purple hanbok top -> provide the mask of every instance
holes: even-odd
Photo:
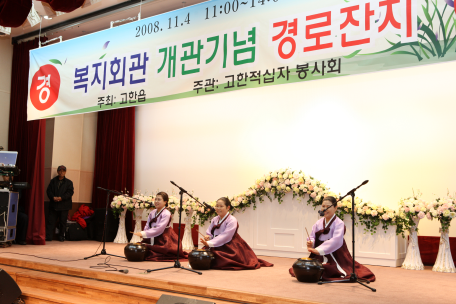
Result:
[[[335,219],[331,225],[330,230],[328,234],[321,234],[319,240],[325,242],[316,248],[315,248],[319,253],[322,256],[333,253],[337,250],[342,247],[344,241],[345,225],[343,221],[334,214]],[[328,223],[330,223],[333,218],[325,224],[325,218],[322,218],[315,223],[312,228],[312,231],[310,235],[309,240],[313,242],[312,248],[314,247],[315,241],[315,233],[325,228]]]
[[[207,241],[209,247],[219,247],[231,241],[233,237],[236,232],[238,225],[238,223],[235,217],[228,213],[224,218],[225,219],[220,219],[220,215],[213,218],[209,227],[206,232],[206,235],[208,235],[211,237],[211,241]],[[221,222],[220,228],[214,230],[214,236],[211,232],[213,227],[219,224]]]
[[[150,212],[147,222],[144,229],[141,233],[144,239],[145,238],[151,238],[151,242],[152,246],[154,242],[153,238],[158,236],[162,234],[167,227],[169,227],[170,220],[172,215],[171,212],[164,207],[164,209],[158,214],[157,221],[152,223],[152,227],[150,227],[150,222],[156,217],[157,211],[156,209]]]

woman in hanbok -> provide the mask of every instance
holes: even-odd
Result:
[[[170,226],[172,215],[170,211],[166,208],[168,205],[168,195],[164,192],[159,192],[155,198],[155,209],[150,212],[147,222],[143,231],[134,234],[143,237],[143,242],[148,248],[145,260],[152,261],[175,261],[177,254],[178,236]],[[188,259],[188,254],[182,251],[182,244],[179,245],[179,259]]]
[[[206,232],[206,236],[200,240],[205,246],[211,250],[215,257],[211,265],[211,269],[233,270],[256,269],[263,267],[270,267],[274,265],[258,258],[250,247],[241,237],[237,232],[239,225],[235,217],[230,214],[231,204],[230,199],[223,197],[216,201],[215,211],[219,215],[212,219],[210,226]]]
[[[319,260],[323,265],[324,269],[321,280],[324,281],[333,281],[343,279],[349,279],[353,268],[353,261],[344,239],[346,228],[343,221],[336,216],[337,206],[337,201],[334,197],[328,196],[323,201],[321,209],[325,216],[313,225],[311,234],[307,241],[307,250],[311,253],[309,257]],[[375,275],[366,267],[355,261],[356,274],[359,279],[367,280],[371,282],[375,282]],[[295,276],[292,267],[288,270],[292,276]]]

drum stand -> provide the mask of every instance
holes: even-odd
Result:
[[[363,283],[369,284],[370,282],[367,280],[361,279],[360,280],[356,274],[355,265],[355,224],[354,226],[355,220],[355,191],[363,185],[367,184],[368,180],[365,180],[362,184],[355,188],[349,191],[345,196],[340,199],[340,201],[347,196],[350,195],[352,199],[352,256],[353,264],[352,268],[353,272],[350,274],[350,278],[346,279],[331,281],[322,281],[318,282],[318,286],[319,285],[330,283],[358,283],[364,286],[374,292],[377,290],[368,286]]]
[[[186,190],[178,186],[172,182],[170,182],[174,185],[179,188],[180,192],[179,191],[180,197],[179,220],[178,237],[177,256],[175,261],[174,266],[172,266],[156,269],[148,269],[147,272],[148,273],[155,271],[156,271],[175,268],[181,269],[189,271],[202,275],[202,272],[197,271],[192,269],[186,268],[181,265],[179,260],[180,246],[181,242],[180,238],[181,234],[181,217],[182,213],[183,195],[185,193],[189,194]]]

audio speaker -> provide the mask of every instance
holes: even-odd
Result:
[[[196,299],[187,298],[169,295],[162,295],[159,299],[157,303],[158,304],[215,304],[215,302],[211,301],[204,301]]]
[[[17,220],[18,204],[18,200],[19,196],[17,192],[11,192],[5,189],[0,189],[0,215],[2,215],[0,218],[0,226],[7,227],[15,227]]]
[[[22,293],[19,287],[16,283],[7,272],[2,269],[0,269],[0,303],[13,303],[16,299],[20,297]]]

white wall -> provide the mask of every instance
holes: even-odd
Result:
[[[11,39],[8,37],[0,38],[0,146],[3,146],[6,151],[8,148],[8,140],[9,118],[11,87],[12,58],[13,51],[13,47],[11,43]]]
[[[456,139],[454,135],[456,106],[454,88],[456,62],[439,64],[302,83],[275,86],[159,103],[136,107],[136,151],[135,186],[140,191],[171,190],[170,179],[191,191],[204,200],[214,200],[224,195],[234,195],[244,191],[259,177],[270,171],[284,167],[299,169],[325,182],[336,192],[346,192],[366,179],[371,181],[356,194],[361,198],[395,208],[400,198],[412,195],[412,189],[420,189],[426,199],[456,191]],[[420,235],[438,235],[438,222],[421,221]],[[450,231],[450,236],[456,236],[456,223]]]

